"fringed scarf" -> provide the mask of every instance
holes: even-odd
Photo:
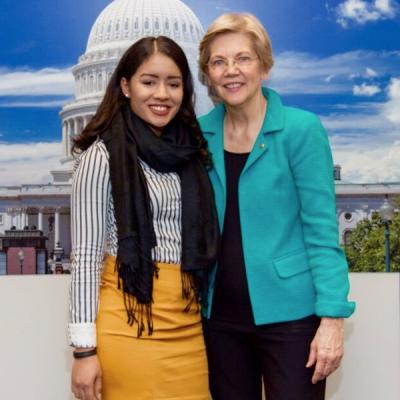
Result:
[[[148,189],[144,173],[139,162],[138,157],[154,169],[162,173],[173,172],[178,173],[181,183],[182,231],[182,253],[181,260],[182,296],[189,301],[185,311],[189,311],[193,303],[199,304],[200,299],[206,300],[208,268],[216,261],[219,232],[213,193],[206,169],[201,160],[198,145],[189,128],[176,118],[163,129],[161,136],[157,136],[146,123],[132,112],[129,106],[125,106],[118,112],[109,128],[101,135],[109,154],[110,175],[118,238],[118,248],[116,266],[119,277],[119,286],[124,291],[124,299],[129,325],[137,324],[137,334],[139,338],[146,329],[149,335],[153,333],[152,310],[153,279],[157,274],[157,269],[151,255],[151,249],[157,245],[154,229]]]

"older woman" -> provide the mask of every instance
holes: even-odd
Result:
[[[260,399],[263,377],[268,400],[319,400],[324,398],[325,378],[338,367],[343,354],[343,319],[353,313],[355,305],[347,300],[349,288],[347,263],[338,242],[332,157],[326,132],[314,114],[298,109],[284,106],[280,97],[275,91],[262,86],[273,64],[271,44],[267,33],[257,18],[248,14],[224,14],[211,24],[200,45],[200,67],[204,81],[213,97],[222,102],[207,115],[199,119],[213,157],[214,167],[210,173],[216,197],[219,221],[222,229],[222,246],[217,265],[211,274],[209,299],[205,327],[213,400]]]

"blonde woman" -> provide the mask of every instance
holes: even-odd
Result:
[[[261,383],[264,378],[267,400],[323,400],[325,390],[325,378],[337,368],[343,355],[343,319],[353,314],[354,304],[346,300],[349,289],[347,263],[338,242],[331,151],[326,133],[318,118],[312,113],[285,106],[277,92],[263,86],[273,65],[271,42],[267,33],[257,18],[251,15],[230,13],[217,18],[208,29],[200,45],[200,68],[203,80],[212,96],[221,103],[206,116],[200,118],[200,124],[213,156],[214,168],[209,172],[215,193],[219,220],[222,231],[222,245],[217,264],[211,273],[208,306],[206,313],[206,342],[210,373],[210,384],[213,400],[261,400]]]

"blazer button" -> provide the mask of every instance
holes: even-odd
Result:
[[[259,147],[262,151],[265,147],[265,144],[263,143],[262,142],[259,146]]]

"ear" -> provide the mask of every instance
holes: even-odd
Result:
[[[122,79],[121,77],[120,86],[122,91],[125,96],[125,97],[130,98],[130,90],[128,81],[124,76]]]
[[[269,79],[270,75],[270,70],[263,69],[261,72],[261,77],[262,81],[265,81]]]

